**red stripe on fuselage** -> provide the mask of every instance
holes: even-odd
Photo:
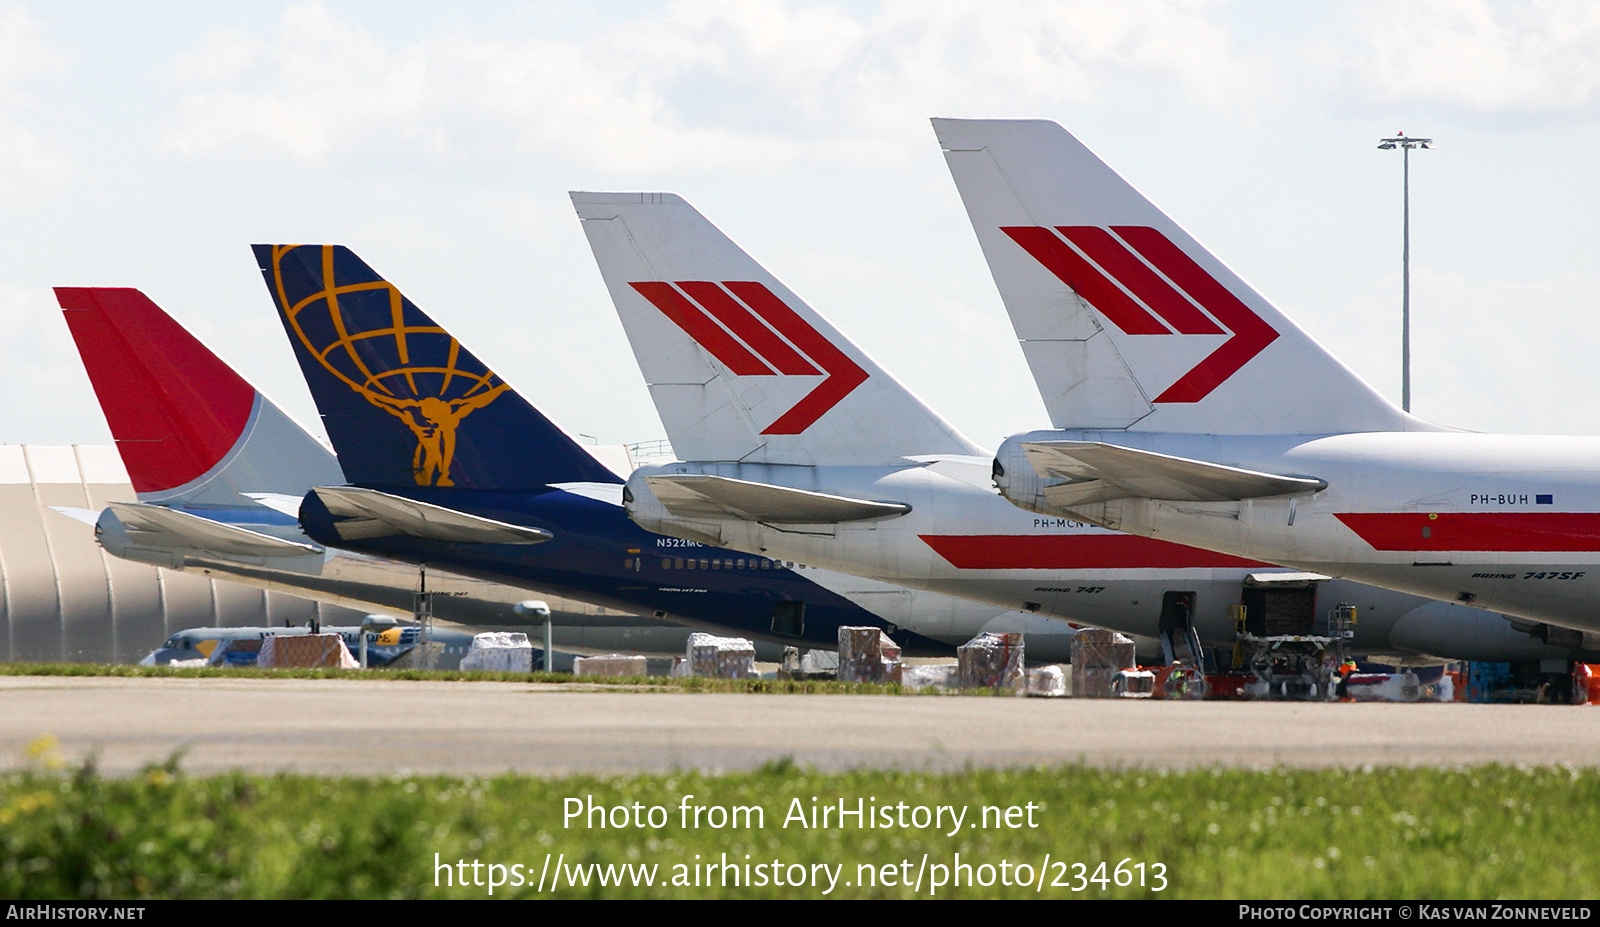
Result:
[[[1377,551],[1472,551],[1527,552],[1600,551],[1600,513],[1428,513],[1334,513],[1336,517]]]
[[[1016,569],[1041,570],[1156,568],[1160,569],[1264,567],[1268,564],[1160,540],[1117,534],[1084,534],[1080,535],[920,535],[921,539],[956,569],[991,570]]]

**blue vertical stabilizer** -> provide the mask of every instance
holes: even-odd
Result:
[[[352,483],[371,486],[431,486],[491,489],[528,489],[555,483],[587,482],[620,483],[620,479],[513,390],[464,347],[346,247],[331,245],[254,245],[254,252],[346,475]]]

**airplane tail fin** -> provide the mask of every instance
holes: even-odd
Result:
[[[684,459],[792,464],[884,464],[908,455],[972,455],[985,453],[929,408],[680,197],[663,193],[573,193],[571,197],[675,452]]]
[[[56,294],[139,500],[146,503],[253,506],[260,493],[300,497],[312,486],[344,481],[334,456],[140,291],[126,288],[56,288]]]
[[[254,245],[256,258],[349,482],[367,486],[453,486],[486,489],[522,489],[563,482],[621,483],[621,479],[515,392],[462,345],[346,247],[329,245]]]
[[[1391,404],[1273,306],[1058,124],[1049,121],[933,119],[934,129],[1055,427],[1192,433],[1312,433],[1433,429]]]

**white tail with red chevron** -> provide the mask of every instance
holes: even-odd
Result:
[[[1326,433],[1433,429],[1396,408],[1311,338],[1060,126],[1046,120],[933,120],[937,136],[1055,427],[1190,433]]]
[[[572,193],[573,202],[676,454],[685,460],[791,464],[880,465],[896,463],[908,447],[924,454],[984,454],[682,199],[667,193]]]

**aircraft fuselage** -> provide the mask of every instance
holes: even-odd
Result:
[[[1244,436],[1106,432],[1039,431],[1008,438],[997,456],[1007,497],[1028,511],[1085,519],[1130,533],[1278,563],[1574,629],[1600,632],[1600,614],[1592,605],[1600,595],[1600,439],[1588,437],[1490,435],[1446,432]],[[1175,501],[1130,497],[1063,508],[1046,499],[1045,488],[1064,481],[1040,476],[1028,463],[1022,444],[1065,439],[1096,441],[1229,466],[1326,481],[1326,488],[1314,493],[1220,502]]]
[[[644,527],[762,555],[788,559],[1054,618],[1156,637],[1170,616],[1171,597],[1190,593],[1191,622],[1207,646],[1231,646],[1236,628],[1236,607],[1250,598],[1248,589],[1296,579],[1285,575],[1282,558],[1269,557],[1264,545],[1247,552],[1212,553],[1173,537],[1137,537],[1095,525],[1069,513],[1022,511],[998,495],[991,484],[991,460],[946,459],[902,467],[831,467],[685,462],[639,469],[628,482],[631,516]],[[1354,645],[1357,652],[1376,654],[1424,653],[1452,659],[1535,659],[1556,657],[1558,652],[1495,614],[1341,578],[1322,581],[1312,578],[1300,584],[1314,593],[1317,619],[1339,604],[1358,608]],[[706,474],[857,499],[910,505],[910,512],[900,516],[823,525],[772,524],[749,518],[675,517],[651,489],[650,477]]]

